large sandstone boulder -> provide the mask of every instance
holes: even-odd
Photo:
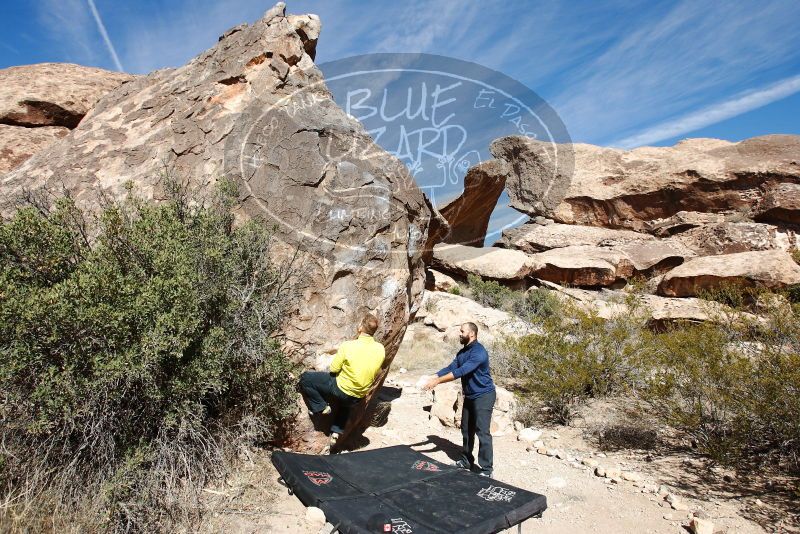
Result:
[[[530,222],[518,227],[503,231],[502,236],[495,246],[517,249],[529,253],[535,253],[557,248],[577,245],[600,246],[612,246],[629,243],[656,240],[652,235],[626,230],[620,230],[589,226],[558,224],[560,223],[540,224]]]
[[[0,124],[0,175],[5,173],[15,168],[52,142],[65,136],[69,133],[69,129],[65,127],[51,126],[32,128],[16,126],[11,126]]]
[[[552,216],[557,222],[620,228],[643,229],[646,221],[670,217],[680,211],[710,212],[753,211],[762,196],[761,187],[767,184],[800,183],[800,136],[786,135],[769,135],[735,143],[711,139],[689,139],[670,147],[642,147],[628,151],[582,144],[574,144],[575,172],[563,202],[556,208]],[[519,200],[511,205],[527,214],[539,212],[536,202]],[[534,180],[527,189],[536,192],[541,186]],[[553,171],[545,167],[542,174],[550,175]],[[543,158],[539,163],[547,165]]]
[[[782,251],[768,250],[694,258],[667,273],[658,286],[658,293],[667,296],[693,296],[704,290],[712,290],[724,284],[733,284],[746,287],[761,286],[774,290],[782,289],[787,286],[800,283],[800,266],[796,264],[788,253]]]
[[[778,223],[786,223],[796,225],[800,225],[800,184],[796,183],[780,183],[776,184],[771,184],[767,189],[763,201],[758,207],[758,211],[756,215],[756,220]]]
[[[530,261],[534,262],[534,267],[530,273],[533,277],[564,285],[583,286],[610,286],[618,283],[622,283],[633,275],[635,271],[634,265],[628,256],[624,253],[614,249],[583,245],[578,245],[553,249],[528,256]]]
[[[69,135],[39,153],[0,180],[2,191],[10,197],[26,188],[65,187],[81,206],[96,210],[103,194],[118,198],[126,195],[126,183],[133,182],[139,196],[158,199],[165,196],[164,170],[194,188],[209,189],[221,176],[235,181],[241,193],[235,212],[238,220],[257,219],[276,226],[274,255],[277,259],[293,257],[299,294],[282,338],[297,349],[309,368],[319,353],[332,353],[341,342],[355,335],[356,325],[366,311],[378,314],[381,324],[376,337],[386,345],[387,358],[372,394],[382,382],[411,315],[418,309],[425,281],[422,257],[432,211],[404,164],[377,147],[361,124],[337,107],[309,53],[318,37],[319,26],[286,16],[284,3],[279,3],[253,24],[237,26],[226,32],[216,45],[180,68],[160,70],[128,82],[107,94]],[[362,418],[362,410],[352,420],[356,426]],[[5,205],[5,214],[15,206]]]
[[[507,169],[506,163],[499,160],[490,160],[478,164],[470,168],[467,172],[464,179],[464,189],[461,195],[439,210],[448,223],[451,230],[444,241],[448,243],[480,247],[484,244],[490,217],[505,186]]]
[[[434,247],[433,251],[432,266],[440,270],[463,277],[473,273],[483,278],[501,281],[511,284],[520,282],[532,272],[534,265],[531,257],[520,251],[515,250],[491,247],[478,248],[454,244],[439,244]]]
[[[133,75],[71,64],[55,63],[43,63],[31,65],[12,67],[0,70],[0,124],[28,127],[51,126],[59,126],[74,129],[100,98],[123,83],[133,79]]]
[[[439,385],[432,391],[432,402],[430,415],[437,418],[444,426],[453,427],[460,427],[461,416],[463,408],[463,395],[460,380]]]
[[[649,241],[625,243],[613,248],[624,254],[629,258],[637,273],[649,276],[671,269],[683,263],[687,259],[695,256],[694,252],[680,242],[671,242],[664,240]]]
[[[458,342],[460,326],[466,322],[475,322],[479,330],[478,338],[484,345],[489,345],[498,339],[508,336],[515,337],[534,333],[535,329],[530,325],[501,310],[485,307],[468,298],[444,292],[429,292],[425,291],[422,304],[415,320],[429,327],[427,334],[419,331],[415,332],[420,340],[425,334],[433,340],[454,343]]]
[[[787,250],[798,247],[798,238],[795,232],[779,228],[773,225],[753,222],[721,222],[696,227],[676,235],[667,241],[672,242],[678,242],[692,251],[699,256],[705,256],[764,250]]]

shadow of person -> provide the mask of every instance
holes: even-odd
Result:
[[[428,435],[426,440],[408,445],[418,452],[425,453],[444,452],[451,460],[455,461],[461,458],[462,448],[463,447],[445,438],[434,435]]]
[[[377,394],[379,400],[381,401],[390,402],[396,400],[402,396],[402,388],[391,386],[383,385],[379,390]]]
[[[345,432],[339,442],[331,449],[332,453],[357,450],[366,447],[370,442],[364,433],[368,427],[382,427],[387,424],[392,407],[392,402],[402,396],[402,388],[382,385],[368,401],[364,399],[351,408],[351,416]],[[355,418],[352,414],[359,410],[363,412],[363,416]],[[355,425],[353,421],[360,421]]]

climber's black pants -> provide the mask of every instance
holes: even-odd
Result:
[[[474,399],[464,399],[461,423],[463,442],[462,460],[471,466],[475,465],[475,459],[472,453],[474,448],[475,436],[477,435],[479,443],[479,450],[477,467],[484,473],[491,474],[493,467],[493,446],[491,432],[492,411],[496,400],[496,392],[493,390]]]
[[[349,395],[340,390],[336,383],[336,377],[328,372],[320,372],[306,371],[300,377],[300,388],[307,406],[311,412],[316,414],[323,411],[330,404],[335,404],[332,408],[334,413],[333,422],[331,426],[331,431],[339,434],[343,433],[352,408],[360,399]]]

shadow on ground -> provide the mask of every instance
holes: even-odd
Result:
[[[421,442],[410,444],[411,447],[418,452],[427,453],[444,452],[451,460],[455,461],[461,458],[462,447],[459,445],[443,437],[434,435],[428,435],[426,440]]]

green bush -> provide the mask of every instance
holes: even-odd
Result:
[[[786,296],[789,301],[793,304],[800,304],[800,284],[796,284],[789,286],[786,290]]]
[[[538,322],[557,313],[559,308],[559,301],[550,291],[540,288],[533,288],[527,291],[513,290],[493,280],[484,280],[479,276],[470,274],[468,278],[469,294],[473,300],[484,306],[502,310],[509,312],[528,322]]]
[[[485,281],[479,276],[470,274],[467,281],[470,292],[471,298],[483,306],[502,309],[510,298],[512,297],[513,291],[497,282],[492,280]]]
[[[523,381],[523,390],[547,409],[542,412],[545,418],[561,424],[569,423],[579,407],[589,399],[623,391],[630,386],[642,380],[640,362],[644,359],[649,341],[650,333],[638,327],[637,321],[624,317],[607,321],[592,313],[566,306],[565,315],[551,316],[542,323],[543,333],[505,341],[503,352],[511,356],[510,374]]]
[[[197,489],[209,474],[217,474],[236,444],[275,439],[293,410],[291,366],[274,336],[281,324],[291,292],[288,267],[270,262],[270,232],[255,221],[234,229],[230,207],[236,191],[225,182],[206,208],[173,183],[170,200],[157,205],[130,196],[125,201],[109,203],[92,225],[69,198],[58,200],[50,212],[25,206],[0,227],[0,443],[0,491],[7,506],[0,510],[0,522],[7,520],[22,530],[58,529],[57,522],[84,521],[88,530],[169,530],[172,523],[188,513],[169,488]],[[73,519],[83,506],[91,516]]]
[[[648,408],[640,414],[658,417],[666,426],[675,428],[698,445],[699,450],[726,464],[776,455],[791,471],[800,469],[800,351],[800,317],[784,299],[760,290],[724,288],[719,299],[744,308],[750,300],[759,302],[760,318],[708,303],[709,322],[701,324],[677,324],[657,333],[651,332],[634,296],[626,301],[626,312],[604,320],[593,313],[568,304],[542,322],[540,334],[505,341],[495,352],[495,370],[517,382],[522,398],[520,420],[548,419],[565,425],[588,399],[621,394],[638,408]]]
[[[767,323],[753,329],[741,323],[738,327],[705,324],[670,330],[657,336],[654,345],[652,372],[643,391],[653,410],[667,423],[691,436],[702,450],[718,460],[729,463],[769,453],[776,453],[788,460],[793,469],[797,469],[800,452],[800,359],[800,321],[792,314],[775,308],[766,319]]]
[[[461,295],[461,289],[459,285],[455,285],[451,287],[448,290],[449,293],[455,295]]]
[[[743,310],[753,305],[757,299],[758,295],[764,291],[755,287],[744,287],[740,285],[732,283],[723,283],[712,289],[699,291],[697,296],[702,299],[719,303],[734,309],[735,310]]]
[[[512,300],[511,311],[519,317],[529,322],[538,322],[553,316],[558,313],[560,305],[558,300],[551,291],[539,288],[533,288],[525,292],[516,292]]]

